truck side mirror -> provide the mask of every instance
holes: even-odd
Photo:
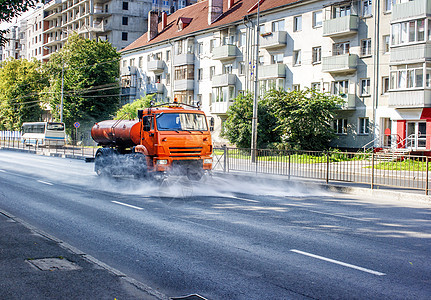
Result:
[[[147,116],[145,116],[145,118],[144,116],[142,120],[143,124],[143,130],[146,131],[150,131],[151,127],[151,125],[150,118]]]
[[[143,116],[143,110],[138,110],[137,115],[139,120],[141,120]]]

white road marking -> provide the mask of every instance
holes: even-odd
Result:
[[[124,203],[116,201],[110,201],[113,203],[121,205],[132,208],[139,210],[143,210],[143,208],[139,207]]]
[[[0,170],[0,172],[6,173],[6,171],[4,170]]]
[[[45,181],[39,180],[37,180],[37,182],[48,185],[52,185],[51,186],[54,184]]]
[[[309,253],[294,249],[289,250],[292,252],[293,252],[307,256],[322,260],[341,265],[347,267],[351,268],[365,272],[375,275],[379,276],[383,276],[387,274],[360,267],[339,261],[327,258]]]
[[[233,197],[229,197],[231,198],[244,201],[256,203],[259,203],[259,201],[249,199],[237,197],[235,196],[231,196]]]

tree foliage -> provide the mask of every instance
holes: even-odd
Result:
[[[278,122],[278,128],[282,133],[282,144],[285,148],[294,149],[321,150],[328,147],[330,142],[335,136],[334,130],[331,125],[335,112],[340,106],[342,101],[339,97],[309,89],[298,91],[271,90],[264,96],[267,102],[270,103]]]
[[[31,0],[27,1],[17,0],[0,0],[0,22],[10,22],[13,18],[18,16],[25,12],[30,8],[35,7],[36,4],[43,1],[37,0]],[[0,30],[0,46],[2,46],[8,41],[4,36],[9,30]]]
[[[52,110],[53,115],[58,121],[60,117],[61,87],[62,73],[64,77],[63,121],[66,123],[66,128],[71,129],[75,122],[90,126],[95,122],[111,118],[115,113],[119,104],[119,86],[118,82],[119,72],[119,63],[120,55],[110,43],[105,41],[98,41],[85,39],[75,34],[69,37],[68,41],[60,51],[52,54],[49,61],[46,65],[47,71],[50,75],[51,84],[50,88],[51,96],[49,100]]]
[[[117,111],[115,119],[127,118],[130,119],[136,119],[137,117],[137,111],[140,109],[146,108],[150,107],[150,103],[153,99],[153,95],[151,94],[140,98],[131,103],[128,103],[124,105]]]
[[[234,100],[235,102],[228,108],[228,116],[224,125],[222,136],[228,139],[232,143],[241,148],[250,148],[251,144],[252,121],[253,113],[253,95],[249,93],[245,95],[240,95]],[[260,148],[265,148],[274,143],[280,142],[280,134],[277,128],[277,120],[266,100],[264,99],[259,101],[258,108],[257,147]]]
[[[40,103],[42,98],[40,91],[48,85],[48,81],[40,66],[40,62],[36,60],[29,61],[25,59],[16,60],[12,59],[6,61],[1,64],[0,73],[0,129],[5,130],[19,130],[23,122],[34,121],[40,121],[42,110]]]

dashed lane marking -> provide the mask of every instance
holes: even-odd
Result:
[[[383,273],[365,268],[350,264],[332,259],[313,254],[298,250],[294,249],[289,250],[293,252],[300,254],[318,259],[329,262],[347,267],[365,272],[375,275],[379,276],[383,276],[387,274]]]
[[[116,201],[110,201],[113,203],[124,206],[132,208],[139,210],[143,210],[143,208],[128,204]]]
[[[37,180],[37,182],[48,185],[52,186],[54,184],[45,181],[39,180]]]

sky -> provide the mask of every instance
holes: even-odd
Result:
[[[13,19],[13,21],[9,23],[5,22],[1,22],[0,25],[0,30],[4,30],[8,28],[13,25],[17,24],[20,20],[31,14],[31,13],[35,10],[31,8],[26,12],[22,14],[22,15],[18,17]]]

